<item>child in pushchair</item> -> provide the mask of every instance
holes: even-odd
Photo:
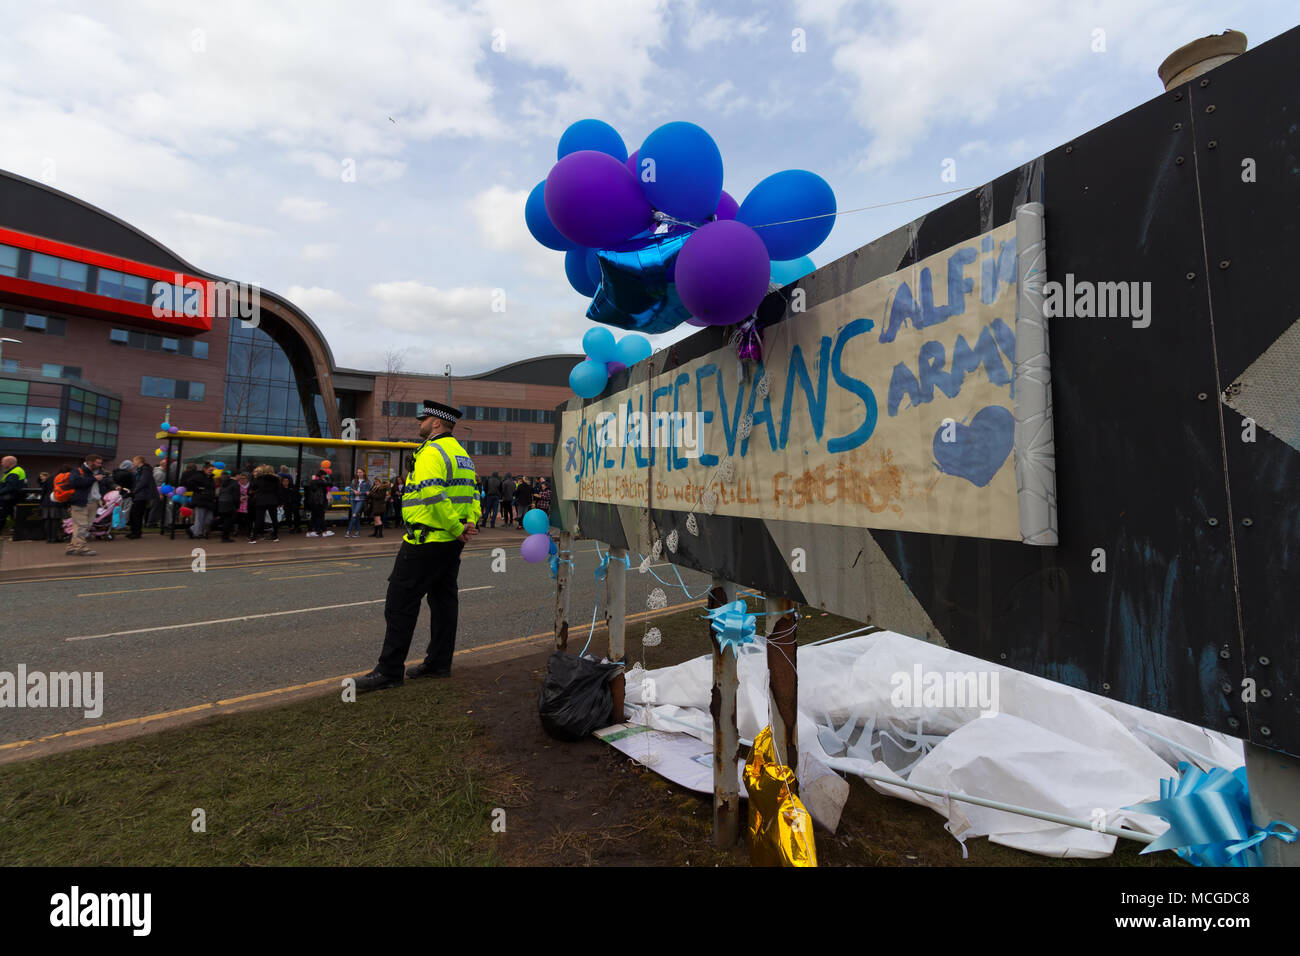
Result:
[[[118,489],[114,489],[106,494],[101,501],[93,521],[87,533],[87,538],[99,540],[112,540],[114,531],[126,530],[131,503],[131,496]],[[64,532],[70,535],[75,533],[75,525],[69,517],[63,524]]]

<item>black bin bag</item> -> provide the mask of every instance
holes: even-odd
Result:
[[[543,727],[553,738],[566,741],[576,741],[609,724],[612,706],[612,693],[609,686],[610,679],[623,668],[618,663],[600,663],[557,650],[548,660],[546,676],[539,697],[539,713]]]

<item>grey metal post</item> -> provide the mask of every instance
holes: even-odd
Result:
[[[738,684],[736,652],[730,649],[724,650],[720,647],[710,625],[709,632],[712,650],[713,680],[710,709],[713,720],[714,840],[716,846],[724,849],[733,846],[739,838],[740,816],[739,787],[737,768],[739,749],[736,708]],[[714,574],[705,605],[712,609],[736,600],[737,586]]]
[[[606,578],[606,619],[608,630],[608,658],[615,662],[625,662],[626,582],[626,549],[610,547]],[[621,670],[609,681],[613,698],[612,707],[612,722],[621,722],[624,718],[625,677]]]
[[[569,599],[569,567],[567,562],[571,561],[573,536],[568,532],[561,532],[559,536],[557,558],[558,556],[554,632],[555,648],[562,651],[567,648],[567,615]]]
[[[769,675],[769,690],[773,743],[777,761],[795,773],[797,790],[798,753],[797,720],[798,697],[797,688],[797,645],[793,602],[786,598],[765,595],[765,627],[768,640],[767,660]]]
[[[1257,826],[1264,827],[1276,820],[1300,826],[1300,758],[1245,742],[1244,747],[1250,799],[1251,818]],[[1270,837],[1258,846],[1265,866],[1300,867],[1300,841],[1288,844],[1280,839]]]

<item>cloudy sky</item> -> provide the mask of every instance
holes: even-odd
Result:
[[[557,137],[574,120],[597,116],[618,128],[632,150],[660,123],[687,119],[709,130],[723,152],[727,190],[740,200],[759,179],[784,168],[808,168],[828,179],[843,210],[977,185],[1159,94],[1156,65],[1179,44],[1232,27],[1246,32],[1252,48],[1296,25],[1291,0],[1177,3],[1166,0],[982,0],[978,3],[911,0],[778,0],[744,3],[703,0],[425,0],[418,2],[95,0],[41,3],[0,0],[0,166],[64,190],[131,222],[204,270],[261,285],[293,300],[324,330],[340,365],[380,369],[386,348],[401,348],[412,370],[471,374],[531,355],[580,350],[586,302],[564,280],[563,256],[533,242],[522,218],[526,195],[554,164]],[[842,216],[814,259],[823,265],[948,200],[932,198]],[[505,290],[505,313],[491,311],[494,289]],[[654,337],[661,348],[690,329]],[[942,179],[947,159],[957,181]]]

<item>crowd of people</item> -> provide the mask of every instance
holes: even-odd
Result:
[[[54,473],[40,472],[34,486],[40,490],[41,515],[46,543],[66,543],[70,555],[95,555],[88,541],[124,531],[126,539],[140,539],[145,528],[184,527],[192,539],[207,539],[215,533],[226,543],[242,537],[253,543],[268,537],[276,543],[281,532],[296,534],[305,529],[305,537],[332,537],[325,520],[335,479],[321,468],[298,484],[288,467],[264,464],[236,473],[215,468],[212,462],[187,464],[178,476],[138,454],[108,472],[100,455],[90,455],[82,463],[68,462]],[[347,488],[348,519],[344,537],[361,537],[363,523],[372,526],[370,537],[383,538],[385,528],[402,528],[403,477],[369,476],[365,468],[358,468]],[[483,514],[477,526],[495,528],[499,513],[503,527],[522,528],[522,516],[534,506],[550,512],[551,488],[547,478],[494,473],[475,477]],[[29,490],[27,476],[13,455],[0,459],[0,529]],[[189,493],[183,506],[168,499],[168,480]]]

